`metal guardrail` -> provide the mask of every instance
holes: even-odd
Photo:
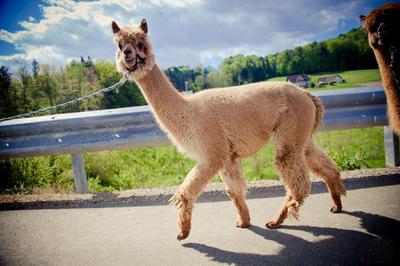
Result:
[[[157,146],[169,144],[167,137],[159,128],[154,119],[148,106],[143,106],[104,110],[53,115],[0,122],[0,159],[15,157],[24,157],[56,154],[77,153],[133,147],[142,147]],[[381,126],[387,125],[385,93],[382,88],[369,88],[367,89],[351,89],[320,92],[314,93],[322,99],[326,109],[322,130],[338,130],[342,129]]]
[[[71,154],[73,158],[74,179],[78,192],[87,191],[86,176],[82,159],[82,153],[93,151],[110,150],[135,147],[152,147],[170,144],[164,133],[160,130],[153,117],[148,106],[134,107],[53,115],[31,118],[18,119],[0,122],[0,159],[61,154]],[[380,88],[357,88],[315,92],[322,100],[325,106],[325,115],[321,131],[384,126],[388,124],[386,112],[386,100],[384,90]],[[389,130],[387,136],[393,135]]]

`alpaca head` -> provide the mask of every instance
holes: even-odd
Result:
[[[385,4],[380,7],[371,11],[364,19],[364,26],[368,32],[369,42],[371,47],[375,49],[385,49],[391,46],[400,47],[400,40],[398,32],[398,26],[400,22],[400,4]]]
[[[116,66],[118,71],[125,74],[125,73],[130,72],[127,78],[138,80],[142,78],[150,71],[151,71],[154,65],[154,56],[152,52],[152,47],[147,35],[148,29],[148,25],[145,19],[143,18],[139,27],[128,27],[120,28],[114,20],[112,23],[112,29],[114,36],[114,42],[117,44],[118,48],[116,52]]]

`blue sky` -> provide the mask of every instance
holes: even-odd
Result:
[[[150,36],[157,61],[162,67],[177,65],[218,65],[224,57],[237,54],[256,54],[262,56],[315,41],[325,40],[359,26],[358,16],[367,12],[387,1],[345,0],[254,0],[250,1],[236,0],[220,0],[216,1],[198,0],[116,0],[82,1],[62,0],[6,1],[0,0],[0,65],[5,65],[14,70],[22,64],[29,65],[34,58],[41,63],[62,66],[72,59],[89,56],[95,59],[104,59],[113,60],[115,48],[112,39],[110,24],[115,19],[120,25],[137,24],[143,16],[148,20]]]
[[[0,28],[9,31],[14,32],[23,28],[17,23],[30,18],[31,17],[36,18],[40,18],[41,16],[39,5],[42,1],[25,1],[21,6],[21,2],[17,1],[10,1],[0,0],[0,17],[2,18],[0,21]],[[0,41],[0,55],[7,55],[17,52],[13,44],[4,41]]]

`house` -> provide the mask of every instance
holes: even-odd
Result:
[[[310,79],[309,78],[307,75],[308,74],[294,74],[296,75],[291,75],[287,77],[287,81],[301,87],[308,88],[309,86]]]
[[[331,84],[337,83],[341,83],[345,80],[338,74],[334,76],[323,77],[318,79],[318,86],[326,85]]]

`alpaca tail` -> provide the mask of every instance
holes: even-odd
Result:
[[[323,119],[324,111],[324,107],[322,102],[320,98],[310,93],[308,93],[309,98],[310,97],[314,104],[316,108],[315,123],[313,130],[313,133],[317,131],[319,128]]]

